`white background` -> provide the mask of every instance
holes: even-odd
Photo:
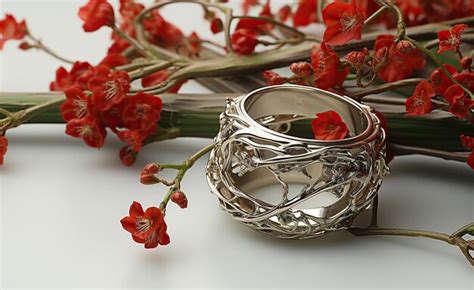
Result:
[[[417,288],[474,289],[474,272],[457,248],[435,241],[413,238],[381,237],[356,238],[344,232],[313,240],[299,241],[281,241],[256,233],[233,221],[218,208],[216,199],[209,194],[204,174],[205,158],[199,161],[186,177],[182,187],[189,197],[189,208],[182,211],[171,205],[167,217],[172,242],[169,246],[147,251],[130,239],[129,234],[122,230],[119,221],[127,212],[132,200],[141,201],[145,207],[158,204],[164,191],[161,187],[146,187],[138,183],[138,175],[142,166],[152,161],[177,163],[211,141],[203,139],[182,139],[149,146],[142,151],[134,167],[124,168],[117,157],[120,143],[111,137],[101,151],[88,148],[80,141],[64,135],[64,125],[28,125],[8,132],[10,143],[5,166],[0,169],[1,239],[1,288],[59,288],[112,287],[116,288],[175,287],[295,288],[299,287],[344,288]],[[391,165],[392,173],[385,181],[380,193],[380,225],[416,228],[450,232],[474,219],[474,173],[464,164],[423,157],[397,158]],[[83,34],[76,12],[81,3],[74,1],[16,1],[1,1],[0,13],[11,12],[21,19],[27,18],[31,31],[65,56],[94,63],[100,59],[109,43],[109,33],[105,28],[94,34]],[[20,52],[14,43],[8,43],[0,56],[1,91],[46,91],[59,63],[39,52]],[[173,22],[180,23],[187,33],[200,22],[195,10],[179,8],[168,12]],[[208,92],[197,84],[189,83],[183,92]],[[207,23],[199,31],[207,31]]]

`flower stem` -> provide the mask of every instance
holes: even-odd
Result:
[[[161,202],[159,207],[163,211],[165,211],[167,205],[173,193],[181,189],[181,182],[185,175],[188,170],[194,165],[196,161],[202,157],[214,148],[214,143],[211,143],[197,152],[184,162],[179,165],[167,165],[169,164],[162,165],[162,168],[168,168],[177,169],[178,172],[174,180],[170,184],[171,186]]]
[[[58,60],[69,64],[73,64],[75,62],[61,56],[48,47],[42,43],[42,41],[33,36],[28,30],[27,32],[27,36],[30,40],[34,42],[32,46],[35,48],[42,50],[42,51]]]
[[[372,226],[367,228],[352,228],[348,229],[349,232],[357,236],[367,236],[380,235],[393,236],[416,237],[422,237],[442,241],[451,245],[459,247],[462,252],[472,266],[474,266],[474,259],[471,255],[469,251],[473,250],[472,249],[471,243],[456,235],[456,233],[451,235],[446,234],[432,231],[419,230],[405,229],[385,228],[381,228],[376,226]]]

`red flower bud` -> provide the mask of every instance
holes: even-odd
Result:
[[[4,157],[5,153],[6,155],[8,145],[8,141],[6,137],[4,136],[0,136],[0,165],[3,165]]]
[[[263,77],[267,83],[267,84],[272,85],[280,85],[284,83],[285,83],[285,78],[275,72],[274,72],[270,70],[267,70],[262,73]]]
[[[282,22],[286,22],[286,21],[289,17],[291,14],[291,10],[290,6],[286,5],[280,9],[278,14],[279,16],[279,20]]]
[[[149,185],[158,183],[159,179],[155,176],[161,169],[159,165],[155,163],[151,163],[147,165],[143,168],[143,169],[140,176],[140,182],[145,185]]]
[[[352,51],[347,54],[345,58],[345,59],[354,69],[358,71],[362,70],[366,57],[368,54],[368,50],[369,49],[365,48],[361,51]]]
[[[312,68],[310,63],[306,62],[297,62],[299,63],[295,63],[291,64],[290,69],[296,76],[304,78],[309,77],[313,72]]]
[[[171,201],[175,203],[181,208],[187,208],[187,206],[188,202],[185,194],[181,191],[175,191],[171,196]]]
[[[25,51],[30,49],[31,48],[33,47],[28,43],[26,42],[22,42],[18,47],[19,49],[24,50],[25,50]]]
[[[472,62],[472,58],[470,57],[463,57],[460,62],[461,65],[464,70],[469,70],[471,68]]]
[[[216,34],[223,31],[223,23],[221,19],[217,17],[215,17],[211,22],[210,28],[213,33]]]

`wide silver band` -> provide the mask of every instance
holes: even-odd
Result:
[[[292,85],[282,85],[262,88],[240,97],[227,101],[226,110],[220,115],[220,130],[215,139],[215,147],[212,151],[207,168],[207,179],[212,192],[219,198],[222,208],[235,219],[259,231],[282,238],[309,238],[319,236],[329,231],[341,230],[350,227],[355,217],[362,211],[369,208],[387,171],[384,158],[385,152],[385,134],[377,118],[368,107],[361,105],[349,98],[315,88]],[[317,113],[330,110],[337,111],[351,131],[349,137],[338,141],[323,141],[295,136],[291,133],[306,130],[292,130],[305,125],[311,133],[310,121]]]

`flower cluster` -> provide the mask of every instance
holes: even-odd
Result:
[[[164,214],[162,210],[156,207],[152,207],[148,208],[144,211],[141,204],[135,201],[132,204],[129,210],[129,216],[122,218],[121,223],[123,228],[131,234],[133,240],[138,243],[143,244],[146,249],[155,248],[161,245],[168,245],[170,242],[170,238],[167,232],[167,225],[164,219]]]

